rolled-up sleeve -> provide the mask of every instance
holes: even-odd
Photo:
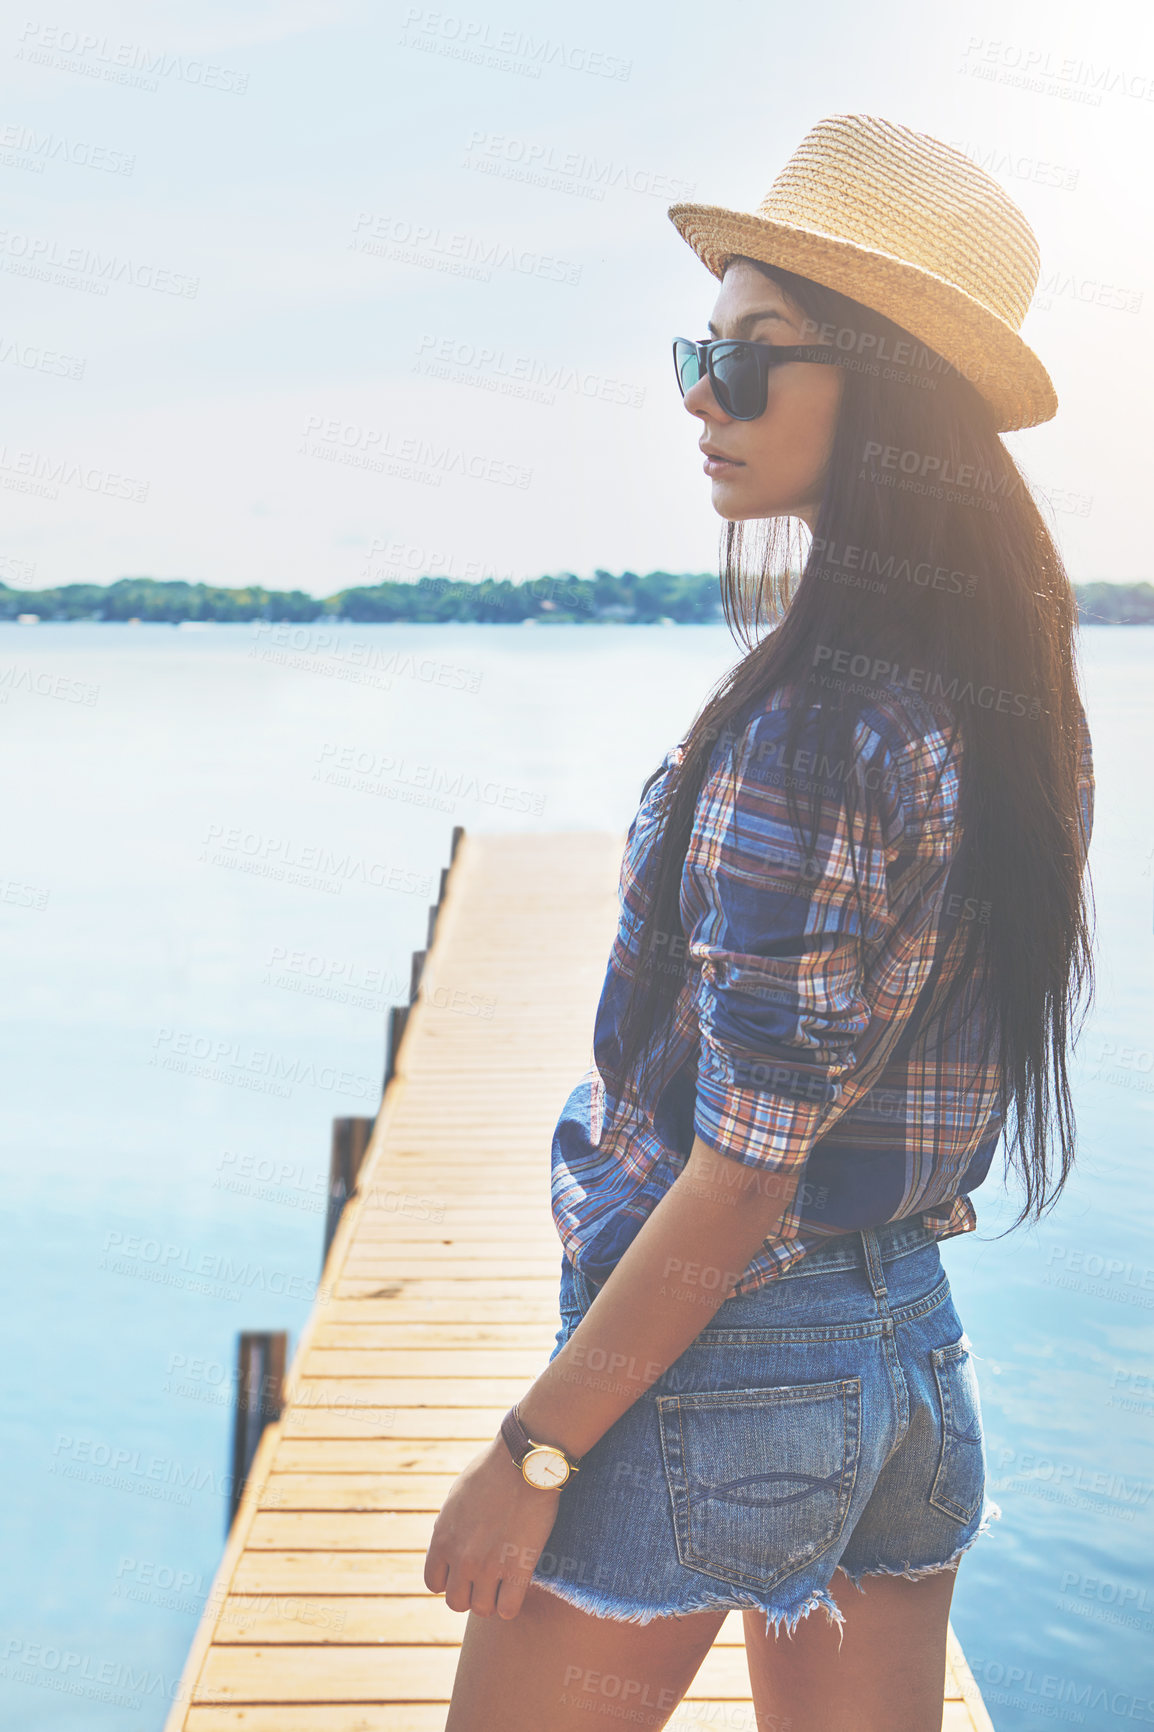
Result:
[[[868,1089],[884,1067],[928,973],[950,853],[949,784],[939,783],[924,824],[913,821],[906,781],[905,741],[888,742],[882,729],[863,720],[856,725],[851,766],[824,764],[806,749],[792,757],[790,773],[804,775],[808,761],[822,771],[818,826],[810,847],[810,786],[799,789],[804,837],[791,824],[782,748],[788,711],[760,713],[739,738],[732,765],[727,761],[704,782],[682,885],[688,955],[701,964],[697,1000],[700,1035],[694,1131],[706,1145],[735,1161],[785,1173],[802,1169],[813,1143]],[[857,872],[851,863],[848,781],[854,784],[853,834]],[[922,769],[932,769],[933,743],[925,742]]]

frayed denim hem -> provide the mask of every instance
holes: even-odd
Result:
[[[994,1501],[987,1499],[979,1525],[972,1536],[943,1561],[919,1566],[907,1565],[901,1568],[882,1566],[854,1571],[849,1570],[843,1562],[840,1566],[841,1570],[859,1591],[865,1592],[862,1577],[879,1575],[896,1576],[914,1580],[955,1567],[962,1556],[981,1536],[989,1531],[993,1521],[1002,1517],[1002,1508]]]
[[[556,1595],[589,1615],[644,1625],[658,1618],[684,1617],[703,1611],[753,1610],[765,1612],[767,1637],[772,1624],[775,1636],[783,1623],[789,1636],[801,1619],[820,1607],[824,1607],[828,1620],[839,1626],[839,1649],[843,1631],[844,1615],[827,1589],[816,1590],[797,1605],[780,1610],[767,1606],[763,1600],[736,1587],[714,1593],[698,1594],[688,1603],[669,1611],[569,1584],[534,1575],[532,1583]]]
[[[800,1620],[822,1606],[827,1612],[827,1622],[837,1624],[839,1639],[839,1652],[844,1632],[845,1616],[827,1589],[815,1591],[797,1606],[787,1611],[777,1613],[766,1610],[765,1636],[769,1635],[772,1624],[774,1637],[780,1635],[780,1626],[784,1624],[786,1636],[791,1636]]]

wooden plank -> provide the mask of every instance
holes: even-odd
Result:
[[[365,1196],[359,1239],[379,1237],[384,1229],[436,1238],[438,1229],[447,1229],[455,1235],[470,1234],[478,1238],[491,1237],[494,1229],[515,1227],[518,1238],[525,1227],[539,1227],[541,1239],[556,1239],[551,1213],[537,1201],[512,1199],[505,1209],[487,1208],[480,1199],[488,1193],[480,1189],[477,1203],[463,1202],[455,1186],[451,1202],[434,1193],[414,1193],[407,1189],[390,1187],[388,1191],[382,1191],[378,1183]],[[434,1221],[426,1212],[425,1196],[434,1197],[439,1207]],[[394,1207],[384,1200],[388,1195],[399,1199]]]
[[[215,1637],[215,1642],[266,1646],[307,1641],[322,1644],[434,1645],[459,1647],[465,1616],[450,1609],[443,1599],[425,1592],[421,1595],[291,1594],[268,1592],[230,1595],[222,1608]]]
[[[510,1376],[503,1379],[494,1377],[378,1379],[366,1377],[354,1379],[340,1378],[311,1379],[300,1385],[301,1399],[309,1405],[359,1406],[392,1404],[401,1407],[473,1408],[483,1405],[499,1409],[496,1428],[509,1408],[525,1391],[524,1377]],[[536,1377],[545,1362],[543,1358],[530,1375]]]
[[[359,1349],[368,1341],[380,1347],[413,1349],[471,1347],[538,1347],[541,1341],[554,1337],[557,1318],[552,1315],[534,1322],[501,1320],[489,1322],[447,1320],[433,1323],[426,1320],[355,1322],[325,1325],[315,1336],[314,1355],[348,1349]]]
[[[380,1551],[268,1550],[246,1549],[232,1578],[232,1591],[243,1594],[302,1595],[306,1596],[351,1595],[425,1596],[430,1603],[435,1603],[422,1581],[426,1545],[418,1543],[410,1550]]]
[[[338,1298],[373,1297],[385,1298],[395,1296],[395,1282],[400,1281],[415,1282],[432,1278],[430,1272],[437,1265],[427,1256],[414,1257],[398,1250],[381,1254],[373,1247],[367,1253],[351,1261],[344,1269],[333,1296]],[[461,1272],[455,1283],[459,1316],[470,1316],[470,1287],[475,1280],[480,1290],[478,1298],[494,1283],[504,1279],[499,1272],[502,1266],[498,1260],[475,1261],[461,1257],[454,1260]],[[534,1258],[528,1273],[552,1288],[555,1316],[557,1295],[561,1272],[559,1259],[540,1257]],[[364,1284],[359,1292],[349,1291],[352,1283]]]
[[[281,1437],[272,1465],[272,1473],[385,1474],[437,1473],[455,1477],[478,1451],[479,1439],[427,1440],[349,1440],[317,1439],[302,1441]]]
[[[302,1370],[306,1378],[370,1379],[393,1378],[470,1380],[479,1377],[507,1377],[520,1379],[527,1385],[539,1374],[543,1354],[547,1360],[555,1331],[542,1331],[535,1345],[502,1347],[495,1346],[423,1348],[381,1346],[364,1350],[314,1348],[308,1355]]]
[[[283,1416],[282,1431],[283,1436],[301,1439],[330,1437],[336,1439],[368,1438],[427,1439],[466,1438],[476,1441],[476,1447],[494,1437],[507,1408],[473,1409],[384,1407],[370,1404],[366,1406],[294,1406]]]
[[[259,1507],[264,1510],[325,1512],[439,1510],[447,1497],[455,1475],[411,1472],[400,1474],[356,1473],[277,1472],[267,1475],[262,1489]]]
[[[394,1247],[402,1248],[405,1256],[427,1256],[424,1246],[452,1246],[458,1254],[473,1259],[489,1256],[501,1260],[507,1265],[522,1250],[531,1251],[534,1257],[548,1255],[555,1266],[557,1259],[557,1237],[551,1219],[536,1211],[531,1219],[523,1217],[515,1241],[505,1237],[495,1242],[492,1229],[483,1223],[474,1223],[465,1227],[437,1219],[380,1217],[365,1221],[358,1240],[357,1251],[362,1254],[371,1248],[383,1255],[389,1255]],[[508,1235],[510,1224],[507,1218],[501,1225],[502,1234]]]
[[[283,1646],[254,1647],[213,1644],[198,1682],[194,1700],[208,1704],[246,1703],[377,1702],[386,1699],[446,1703],[450,1696],[457,1657],[456,1650],[431,1646],[389,1649],[384,1655],[376,1646],[326,1646],[322,1657],[315,1647]]]
[[[549,1303],[557,1315],[557,1299],[560,1277],[560,1254],[556,1266],[549,1274],[526,1279],[526,1291],[519,1292],[515,1277],[505,1276],[470,1281],[467,1286],[445,1278],[399,1278],[394,1270],[392,1278],[359,1276],[351,1280],[338,1276],[333,1285],[333,1298],[339,1302],[367,1301],[403,1296],[414,1302],[452,1302],[457,1318],[466,1313],[473,1318],[487,1315],[481,1307],[501,1304],[506,1316],[515,1304],[520,1315],[521,1301]]]
[[[386,1251],[374,1245],[360,1248],[343,1263],[342,1272],[347,1279],[432,1278],[444,1273],[444,1264],[431,1254],[422,1255],[418,1249],[392,1248]],[[508,1256],[478,1254],[471,1249],[466,1256],[452,1255],[453,1280],[461,1284],[498,1278],[510,1267]],[[529,1248],[525,1258],[527,1275],[558,1282],[560,1270],[559,1256]],[[451,1242],[444,1249],[450,1253],[453,1248]]]
[[[445,1703],[339,1704],[230,1708],[193,1708],[187,1722],[188,1732],[444,1732]],[[758,1732],[751,1705],[691,1697],[681,1704],[667,1723],[669,1732]],[[946,1703],[942,1732],[971,1732],[972,1724],[960,1704]]]
[[[414,1296],[408,1284],[396,1284],[396,1291],[386,1298],[342,1298],[329,1301],[313,1338],[318,1343],[329,1325],[380,1326],[380,1339],[395,1339],[388,1330],[404,1323],[444,1327],[446,1333],[435,1337],[440,1340],[452,1340],[453,1331],[463,1326],[463,1307],[459,1297]],[[513,1306],[506,1300],[477,1298],[471,1288],[466,1327],[481,1326],[512,1329],[558,1323],[557,1280],[537,1284],[537,1296],[527,1293],[517,1298],[515,1316]]]
[[[412,1646],[424,1644],[459,1647],[466,1616],[449,1608],[442,1598],[428,1594],[292,1593],[273,1591],[241,1593],[234,1590],[223,1605],[215,1639],[219,1643],[257,1645],[314,1643],[325,1645],[336,1642],[348,1645]],[[714,1646],[744,1648],[744,1633],[740,1613],[732,1612],[725,1619]]]
[[[384,1694],[396,1700],[447,1702],[457,1661],[457,1650],[428,1644],[413,1646],[393,1645],[383,1651],[379,1645],[326,1644],[322,1658],[315,1645],[270,1644],[249,1646],[224,1644],[211,1648],[196,1688],[195,1701],[206,1703],[379,1702]],[[743,1648],[712,1648],[688,1692],[689,1699],[704,1694],[720,1700],[749,1700],[749,1677]]]
[[[342,1703],[252,1705],[237,1707],[192,1707],[184,1724],[188,1732],[445,1732],[446,1703]]]
[[[187,1722],[188,1732],[444,1732],[445,1703],[339,1704],[232,1708],[193,1708]],[[751,1705],[693,1697],[685,1699],[667,1723],[669,1732],[758,1732]],[[972,1725],[962,1704],[946,1703],[941,1732],[972,1732]]]
[[[428,1549],[437,1508],[430,1504],[425,1510],[418,1512],[298,1512],[258,1511],[250,1527],[247,1544],[248,1550],[397,1550]]]

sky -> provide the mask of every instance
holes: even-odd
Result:
[[[27,589],[136,576],[312,591],[435,574],[466,580],[631,570],[717,571],[720,526],[669,355],[673,335],[702,336],[719,286],[667,219],[676,199],[754,209],[809,128],[828,114],[873,113],[955,145],[993,172],[1038,235],[1043,271],[1021,333],[1051,372],[1061,405],[1054,422],[1005,436],[1039,495],[1075,581],[1150,579],[1147,535],[1154,243],[1149,190],[1154,138],[1154,25],[1145,7],[976,0],[962,10],[903,0],[881,9],[831,0],[819,12],[732,0],[713,14],[679,0],[573,7],[463,0],[465,10],[315,0],[38,6],[31,0],[0,23],[0,388],[1,582]]]

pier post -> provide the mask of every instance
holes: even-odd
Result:
[[[238,1508],[248,1474],[265,1426],[280,1418],[283,1404],[283,1386],[287,1356],[287,1331],[269,1332],[239,1332],[238,1337],[235,1408],[231,1478],[226,1533],[230,1530]]]
[[[395,1073],[397,1056],[407,1020],[409,1005],[390,1007],[387,1027],[386,1056],[383,1089],[387,1089],[389,1083]]]
[[[328,1198],[322,1254],[322,1272],[343,1207],[355,1189],[360,1168],[370,1140],[375,1119],[363,1117],[338,1117],[333,1119]]]
[[[410,1004],[415,1001],[419,991],[420,983],[427,955],[427,949],[412,952],[410,983]]]
[[[395,1073],[397,1059],[411,1004],[416,1000],[427,955],[432,946],[438,915],[446,893],[453,863],[458,848],[466,832],[464,825],[456,825],[452,828],[448,867],[442,868],[437,903],[429,907],[426,949],[412,953],[409,1005],[390,1007],[387,1026],[385,1066],[382,1087],[382,1095]]]

